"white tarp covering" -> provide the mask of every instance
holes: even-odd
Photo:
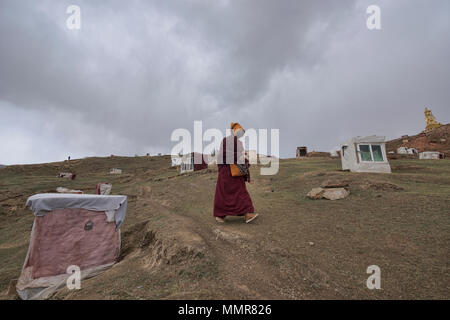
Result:
[[[125,217],[127,200],[126,196],[85,195],[69,194],[38,194],[28,198],[26,205],[30,207],[35,216],[30,239],[30,243],[21,274],[17,282],[16,288],[19,295],[23,300],[47,299],[57,290],[66,285],[66,281],[77,269],[80,273],[80,280],[97,275],[114,264],[120,256],[120,225]]]
[[[440,159],[440,152],[432,151],[427,151],[419,154],[419,159]]]
[[[363,137],[359,136],[352,139],[345,143],[341,147],[341,156],[342,170],[349,170],[355,172],[367,172],[386,173],[390,173],[391,169],[386,155],[385,142],[385,136],[377,136],[367,136]]]
[[[114,220],[118,228],[126,217],[127,197],[122,195],[98,195],[76,194],[59,194],[47,193],[45,194],[37,194],[28,198],[26,205],[30,207],[35,216],[41,216],[56,209],[76,208],[80,208],[88,210],[105,212],[109,220]]]

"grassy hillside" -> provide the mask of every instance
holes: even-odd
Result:
[[[0,171],[0,293],[5,293],[11,280],[18,278],[26,254],[33,218],[31,211],[24,207],[27,197],[36,193],[53,192],[59,186],[80,189],[87,193],[94,193],[97,182],[113,183],[113,194],[128,195],[129,206],[122,230],[122,250],[120,261],[105,273],[82,282],[82,290],[76,291],[60,290],[53,299],[205,299],[240,298],[307,299],[343,298],[360,299],[407,299],[448,298],[450,257],[450,160],[391,160],[393,174],[368,174],[340,172],[340,160],[321,158],[281,160],[279,173],[274,176],[259,176],[259,167],[252,167],[253,182],[248,188],[260,217],[251,224],[245,225],[241,217],[229,218],[225,224],[217,224],[212,216],[214,194],[217,172],[215,168],[180,176],[177,170],[170,167],[170,157],[90,158],[68,162],[21,166],[8,166]],[[328,178],[349,182],[351,194],[348,198],[336,201],[307,199],[306,193]],[[366,268],[374,263],[381,268],[381,290],[368,290],[366,286]],[[57,172],[72,171],[78,175],[75,181],[56,178]],[[108,175],[112,167],[123,169],[123,175]]]

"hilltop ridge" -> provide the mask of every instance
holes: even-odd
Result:
[[[398,147],[403,146],[410,148],[416,148],[419,152],[428,151],[438,151],[444,153],[448,158],[450,155],[450,124],[446,124],[429,132],[422,131],[421,133],[411,136],[407,135],[386,142],[386,148],[387,152],[392,151],[396,152]]]

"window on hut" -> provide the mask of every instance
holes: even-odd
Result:
[[[369,145],[359,145],[361,160],[364,161],[372,161],[372,157]]]
[[[385,161],[383,159],[383,157],[382,150],[380,145],[371,145],[372,152],[374,161],[379,162]]]

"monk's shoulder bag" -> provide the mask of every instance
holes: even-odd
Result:
[[[234,140],[234,163],[230,164],[230,168],[231,174],[234,177],[244,176],[248,175],[248,169],[246,164],[237,164],[237,138],[235,135]],[[226,163],[226,138],[224,141],[223,163]]]

